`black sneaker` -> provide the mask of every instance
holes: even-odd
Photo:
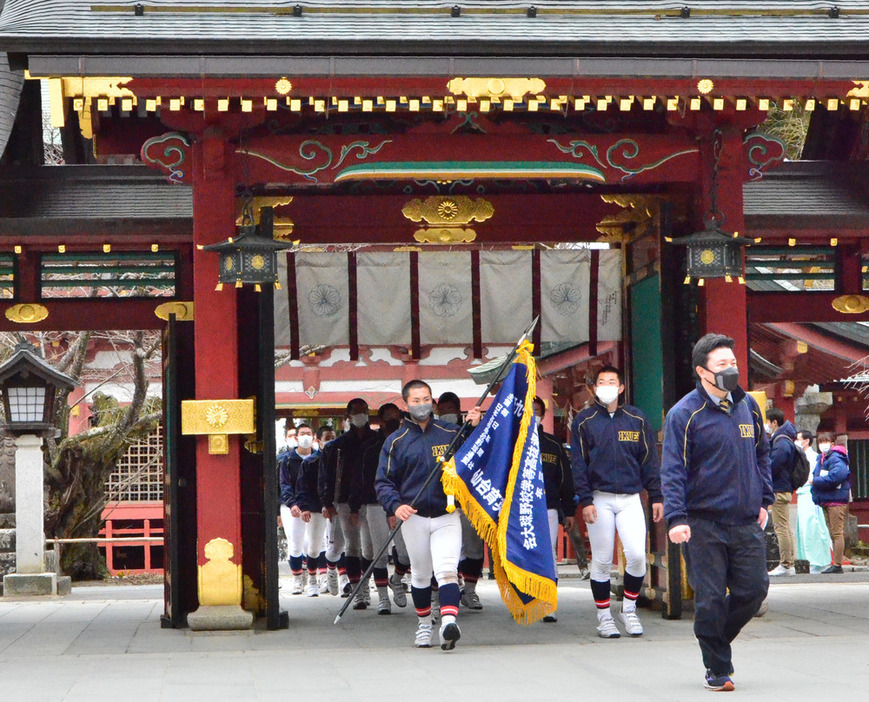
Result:
[[[821,571],[821,574],[841,574],[844,572],[842,566],[833,564],[828,567],[825,570]]]
[[[440,630],[441,648],[446,651],[453,650],[455,647],[456,643],[461,637],[460,629],[456,623],[443,624]]]
[[[735,687],[729,675],[718,675],[707,669],[704,684],[705,688],[710,691],[733,691]]]

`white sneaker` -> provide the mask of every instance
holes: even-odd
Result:
[[[337,596],[339,591],[339,578],[337,568],[327,568],[327,580],[329,593],[333,596]]]
[[[366,606],[370,606],[372,600],[371,595],[371,591],[368,580],[361,586],[360,592],[365,602]]]
[[[452,622],[442,625],[439,632],[442,650],[448,651],[454,649],[457,641],[461,638],[461,633],[457,623]]]
[[[773,569],[767,574],[774,577],[781,576],[795,576],[796,574],[795,567],[786,568],[780,564]]]
[[[355,610],[363,610],[367,608],[368,604],[365,599],[363,592],[359,591],[356,595],[354,599],[353,608]]]
[[[388,584],[393,594],[393,600],[396,606],[400,608],[406,607],[407,603],[407,598],[402,581],[401,577],[394,573],[389,578]]]
[[[309,597],[317,597],[319,594],[319,586],[314,578],[308,582],[305,594]]]
[[[620,637],[620,633],[612,617],[607,617],[598,623],[597,630],[600,637],[608,639]]]
[[[318,576],[318,587],[320,595],[325,595],[330,594],[330,589],[326,573],[322,575]]]
[[[352,590],[352,585],[350,584],[349,577],[345,574],[339,574],[339,590],[342,597],[348,597]]]
[[[415,636],[414,647],[419,648],[431,648],[432,630],[432,623],[423,624],[425,623],[419,623]]]
[[[630,636],[635,637],[643,636],[644,631],[637,613],[633,611],[631,612],[619,612],[619,620],[624,624],[626,633]]]
[[[377,615],[391,615],[391,607],[388,594],[384,594],[379,596],[379,601],[377,609]]]
[[[291,595],[301,595],[305,587],[305,582],[302,575],[298,574],[299,575],[293,575],[292,584]]]
[[[464,606],[473,610],[482,610],[483,606],[477,593],[474,591],[462,595],[460,602]]]

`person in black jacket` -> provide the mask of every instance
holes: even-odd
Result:
[[[766,543],[763,531],[773,496],[768,443],[757,402],[738,386],[739,375],[733,350],[734,340],[721,334],[706,334],[693,347],[692,362],[698,381],[696,388],[681,399],[666,415],[661,480],[669,537],[673,543],[687,543],[688,578],[695,595],[694,633],[699,643],[706,671],[705,686],[712,691],[734,690],[731,643],[759,609],[767,593],[769,582],[766,566]]]
[[[610,572],[613,558],[615,535],[617,530],[625,555],[624,596],[620,618],[629,636],[642,636],[643,628],[636,611],[636,604],[646,572],[646,518],[639,492],[646,488],[652,508],[653,521],[660,521],[663,514],[657,447],[648,420],[638,408],[618,402],[624,388],[621,370],[608,365],[598,371],[595,378],[595,402],[577,414],[571,427],[571,456],[576,492],[588,532],[592,553],[591,588],[597,609],[599,635],[603,638],[617,638],[621,635],[610,612]]]
[[[328,563],[326,549],[329,539],[327,535],[328,522],[322,514],[322,505],[318,497],[317,484],[320,462],[323,453],[318,449],[314,449],[310,455],[306,456],[299,467],[295,485],[295,504],[300,514],[300,519],[305,525],[305,537],[308,548],[307,566],[308,570],[308,596],[314,596],[315,589],[310,585],[316,582],[316,593],[338,595],[339,579],[337,564],[333,564],[333,585],[330,589],[327,573]],[[322,446],[335,438],[334,432],[330,426],[324,425],[318,428],[316,434],[318,445]]]
[[[369,409],[366,401],[356,397],[347,404],[347,415],[350,425],[347,431],[324,447],[318,478],[318,492],[323,508],[322,513],[331,523],[331,550],[338,551],[343,549],[347,575],[351,587],[343,594],[348,594],[360,579],[362,573],[360,524],[357,516],[351,515],[350,502],[352,490],[359,485],[358,477],[362,471],[362,448],[377,435],[369,425]],[[366,609],[370,600],[370,590],[361,588],[357,594],[353,609]]]
[[[796,574],[794,562],[794,537],[790,519],[790,507],[795,487],[792,480],[791,473],[796,457],[796,447],[794,443],[797,434],[795,426],[789,421],[785,420],[783,411],[774,407],[766,411],[766,430],[770,438],[770,460],[775,501],[770,508],[770,513],[779,546],[780,564],[769,572],[769,576],[792,576]]]
[[[461,527],[458,511],[447,513],[447,499],[440,479],[434,479],[415,503],[411,504],[433,470],[440,470],[439,457],[443,456],[461,429],[456,424],[448,424],[432,417],[433,403],[430,385],[420,380],[412,380],[403,387],[402,396],[409,415],[400,429],[387,437],[380,455],[376,481],[378,499],[385,510],[404,522],[402,530],[411,562],[412,597],[418,618],[414,647],[430,648],[432,635],[431,600],[431,577],[433,572],[439,586],[441,625],[440,629],[441,649],[452,650],[461,634],[456,621],[460,597],[457,570],[461,549]],[[480,422],[480,408],[476,407],[467,414],[467,419],[473,427]]]
[[[539,397],[535,397],[533,401],[534,412],[538,433],[551,541],[555,559],[557,564],[557,540],[559,523],[563,525],[566,532],[573,528],[575,514],[577,503],[573,478],[569,460],[563,446],[554,435],[544,432],[542,428],[542,422],[546,412],[545,402]],[[543,622],[552,623],[557,621],[556,611],[544,616]]]
[[[401,424],[401,411],[394,403],[385,403],[378,409],[379,429],[372,440],[365,444],[362,450],[362,472],[358,477],[360,484],[351,491],[349,503],[352,514],[357,514],[361,528],[361,542],[363,562],[367,565],[373,558],[375,553],[387,539],[391,530],[387,514],[376,498],[375,482],[380,453],[386,437],[395,432]],[[392,614],[388,593],[389,586],[393,589],[393,598],[397,606],[401,608],[406,607],[406,594],[400,576],[409,569],[409,564],[403,568],[397,563],[399,574],[397,578],[390,579],[387,567],[388,557],[385,550],[372,571],[379,598],[377,613],[381,615]]]

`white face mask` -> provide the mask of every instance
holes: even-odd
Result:
[[[287,439],[287,446],[292,449],[297,447],[298,443],[295,437],[292,437]]]
[[[303,449],[307,449],[312,447],[313,443],[313,436],[309,435],[300,435],[298,438],[298,447]]]
[[[619,394],[619,386],[599,386],[594,390],[598,399],[602,404],[607,406],[616,401],[617,401]]]
[[[441,414],[437,417],[441,420],[445,422],[454,424],[458,424],[458,415],[454,413],[447,413],[445,414]]]
[[[831,448],[831,443],[825,442],[823,443],[819,443],[818,446],[820,452],[824,454],[828,452]]]
[[[369,422],[369,418],[368,414],[364,413],[358,413],[350,416],[350,422],[353,426],[357,428],[361,428],[365,426]]]
[[[766,423],[765,425],[765,429],[766,433],[771,435],[773,433],[773,429],[771,425],[772,424]]]
[[[535,415],[534,419],[535,419],[536,426],[540,427],[541,426],[543,417],[538,415]]]

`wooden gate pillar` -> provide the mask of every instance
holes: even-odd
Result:
[[[218,254],[201,250],[202,245],[222,242],[235,233],[235,183],[229,168],[231,152],[227,136],[217,124],[205,129],[193,145],[193,220],[194,240],[193,265],[195,316],[195,380],[198,420],[216,429],[223,423],[235,420],[236,404],[222,401],[237,401],[239,389],[239,354],[237,332],[237,290],[229,285],[219,292],[215,290],[218,274]],[[218,436],[198,436],[196,451],[197,477],[197,548],[199,609],[187,616],[190,628],[214,630],[248,628],[253,624],[254,615],[242,609],[242,565],[240,471],[243,436],[229,433]]]

